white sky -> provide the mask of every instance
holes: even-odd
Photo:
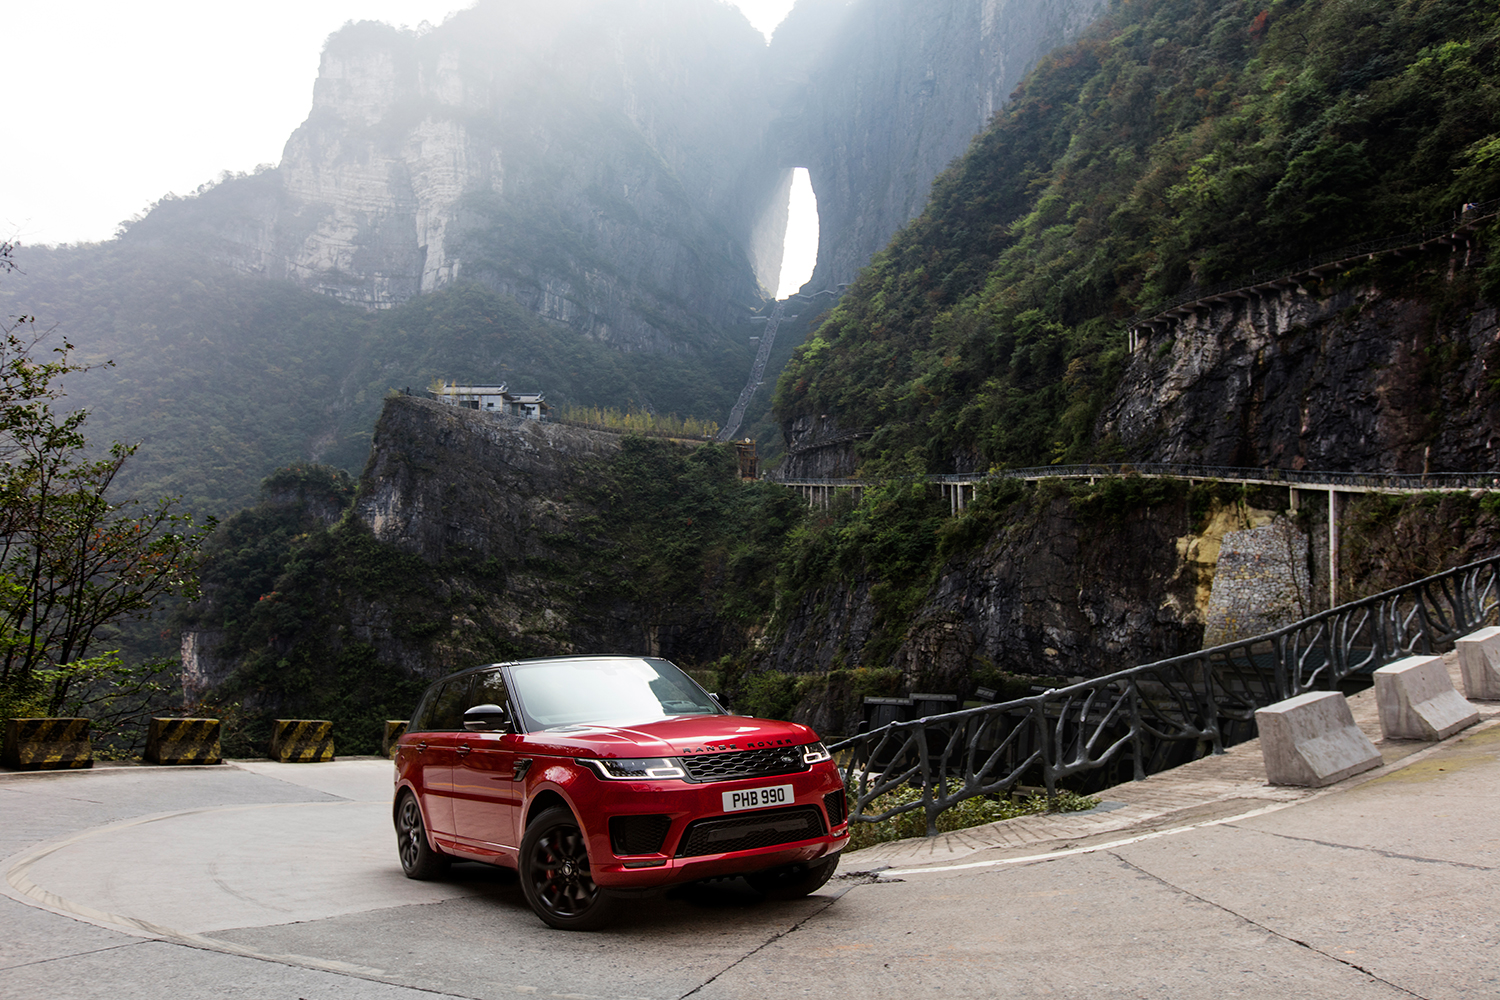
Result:
[[[437,25],[466,0],[112,0],[35,0],[0,5],[0,37],[5,38],[5,154],[0,157],[0,238],[39,244],[107,240],[121,223],[169,192],[185,195],[226,170],[248,172],[260,163],[278,163],[285,140],[307,115],[324,39],[348,20],[369,19],[415,27],[425,20]],[[792,6],[792,0],[741,0],[736,4],[767,37]],[[794,219],[789,251],[809,240],[807,222]],[[809,237],[816,252],[816,216]]]

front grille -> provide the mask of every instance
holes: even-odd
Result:
[[[844,789],[841,788],[824,796],[824,802],[830,826],[837,826],[844,822],[846,815],[846,798]]]
[[[691,780],[702,782],[773,776],[804,771],[808,765],[803,761],[803,748],[795,746],[687,756],[681,759]]]
[[[612,849],[616,856],[650,854],[659,853],[672,821],[667,815],[646,815],[616,816],[610,819],[609,826]]]
[[[687,827],[677,852],[677,857],[689,857],[756,849],[821,837],[826,834],[821,813],[813,806],[801,806],[753,813],[749,815],[698,820]]]

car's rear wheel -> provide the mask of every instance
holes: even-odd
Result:
[[[838,866],[841,851],[809,863],[801,863],[747,875],[746,880],[752,888],[770,898],[779,899],[791,899],[803,897],[817,891],[831,878]]]
[[[520,856],[520,881],[528,903],[543,921],[555,929],[588,930],[602,927],[613,918],[618,900],[593,882],[584,835],[571,811],[562,805],[541,812],[528,826],[522,840]]]
[[[414,794],[408,791],[403,793],[397,808],[395,822],[398,841],[398,852],[404,873],[410,879],[427,880],[439,877],[447,868],[452,858],[430,847],[420,809]]]

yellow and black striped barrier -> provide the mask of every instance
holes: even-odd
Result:
[[[393,756],[398,740],[407,732],[408,720],[386,720],[383,741],[383,754],[388,758]]]
[[[151,718],[149,725],[145,757],[148,762],[161,765],[212,765],[221,763],[221,720],[204,718]]]
[[[329,762],[334,760],[333,723],[327,720],[278,720],[274,724],[270,758],[282,762]]]
[[[90,738],[90,720],[83,718],[15,718],[6,720],[4,740],[0,760],[6,767],[27,770],[90,768],[93,762]]]

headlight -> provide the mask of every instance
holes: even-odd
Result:
[[[822,742],[818,742],[802,746],[803,755],[802,759],[805,764],[811,765],[828,760],[832,757]]]
[[[685,772],[677,760],[669,758],[651,758],[649,759],[578,759],[579,763],[588,766],[603,778],[618,780],[668,779],[685,777]]]

